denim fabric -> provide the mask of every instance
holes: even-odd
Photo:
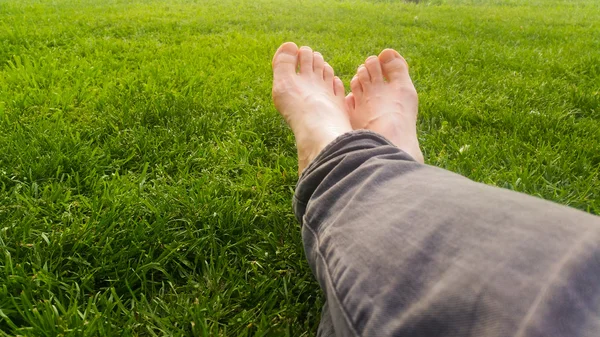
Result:
[[[327,298],[327,306],[319,333],[324,336],[331,327],[337,336],[528,336],[591,336],[600,337],[600,217],[530,196],[477,183],[454,173],[418,163],[378,134],[367,131],[355,131],[341,136],[324,149],[302,174],[294,196],[294,212],[301,223],[305,252],[312,270]]]

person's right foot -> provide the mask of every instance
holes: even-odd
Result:
[[[392,49],[386,49],[378,56],[370,56],[358,69],[357,73],[351,81],[351,93],[345,98],[349,108],[350,118],[353,129],[367,129],[378,133],[390,140],[393,144],[413,157],[417,161],[423,164],[424,160],[417,138],[416,126],[418,107],[418,96],[408,72],[408,65],[399,53]]]
[[[273,60],[273,88],[272,92],[274,104],[291,128],[295,136],[298,153],[299,175],[317,155],[331,142],[339,136],[352,130],[346,109],[344,98],[345,92],[343,84],[339,78],[334,76],[333,68],[325,62],[321,54],[313,51],[308,47],[304,46],[299,49],[294,43],[288,42],[281,45],[275,54]]]

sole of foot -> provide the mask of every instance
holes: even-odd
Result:
[[[351,92],[346,98],[351,122],[353,129],[367,129],[378,133],[390,140],[393,144],[413,157],[417,161],[423,164],[424,160],[418,141],[416,126],[418,110],[418,96],[408,72],[408,64],[398,52],[392,49],[385,49],[377,56],[371,56],[366,59],[364,64],[360,66],[351,82]]]
[[[330,143],[339,136],[352,130],[345,101],[345,91],[342,81],[334,75],[334,69],[325,62],[322,55],[305,46],[299,48],[293,42],[286,42],[280,46],[274,55],[272,63],[273,71],[273,85],[272,94],[274,105],[291,128],[295,136],[298,155],[298,173],[300,174],[317,155]]]

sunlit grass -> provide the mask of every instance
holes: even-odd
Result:
[[[323,299],[304,258],[299,229],[291,211],[291,194],[297,179],[293,137],[270,103],[270,60],[279,43],[289,40],[319,49],[347,85],[362,60],[386,47],[397,48],[407,59],[420,96],[420,137],[427,163],[459,172],[475,180],[524,192],[600,214],[600,9],[597,1],[422,1],[418,4],[395,1],[74,1],[0,1],[0,335],[54,336],[209,335],[314,335]]]

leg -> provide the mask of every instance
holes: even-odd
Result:
[[[600,328],[600,221],[592,215],[521,194],[476,183],[455,174],[418,163],[379,135],[365,131],[356,131],[338,138],[307,168],[298,185],[295,196],[295,212],[301,222],[306,253],[313,272],[327,295],[330,313],[336,332],[343,336],[596,336]]]
[[[597,217],[518,193],[486,186],[449,172],[421,164],[420,149],[411,125],[416,119],[416,97],[410,90],[408,73],[402,59],[394,51],[384,51],[377,60],[366,59],[367,76],[359,69],[360,92],[356,90],[356,79],[352,85],[353,93],[347,100],[352,124],[379,132],[357,131],[339,134],[334,141],[306,152],[319,153],[316,157],[308,157],[294,197],[294,211],[301,222],[306,253],[312,269],[326,295],[330,317],[337,336],[595,336],[600,329],[600,248],[600,223]],[[292,127],[297,137],[315,114],[314,109],[298,109],[305,103],[300,99],[293,105],[302,115],[278,106],[274,89],[275,104],[288,121],[294,113]],[[323,119],[320,125],[328,130],[343,131],[345,126],[329,126],[335,119]],[[388,90],[388,96],[377,95],[382,90]],[[365,108],[372,104],[378,107],[376,111]],[[375,73],[379,68],[386,81]],[[280,48],[274,60],[283,55]]]
[[[332,319],[329,310],[329,306],[326,302],[322,310],[321,318],[317,333],[317,337],[334,337],[336,336],[334,328]]]

